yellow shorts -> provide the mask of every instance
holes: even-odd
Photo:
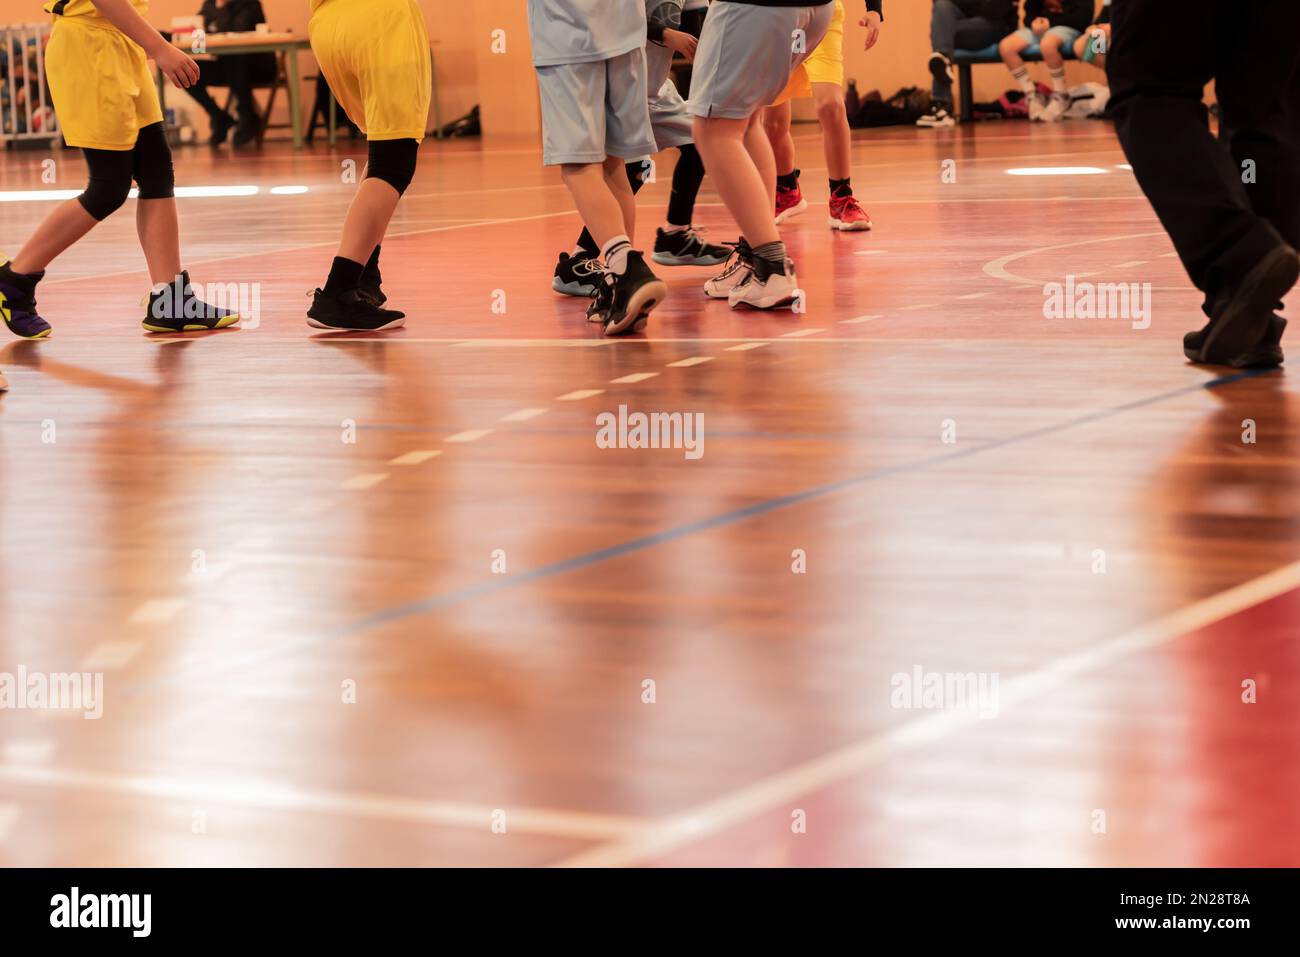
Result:
[[[119,151],[132,150],[140,129],[164,120],[154,80],[144,50],[107,22],[60,18],[55,21],[45,57],[50,94],[65,140],[72,147]]]
[[[844,56],[843,52],[845,21],[846,14],[843,0],[835,0],[835,7],[831,23],[826,36],[804,63],[795,70],[785,88],[772,105],[779,105],[793,99],[811,97],[813,83],[826,83],[844,86]]]
[[[373,141],[412,139],[420,141],[425,137],[432,90],[432,68],[430,45],[421,8],[416,0],[331,0],[318,7],[308,26],[313,51],[327,82],[350,119]]]

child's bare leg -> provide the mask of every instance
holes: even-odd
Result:
[[[833,83],[812,83],[819,121],[823,135],[823,143],[829,178],[833,180],[848,180],[851,175],[851,133],[841,87]]]
[[[173,282],[182,273],[177,206],[174,198],[137,200],[137,232],[150,274],[151,283],[157,284]]]
[[[615,157],[608,157],[603,165],[603,173],[609,190],[618,202],[622,212],[624,231],[630,242],[635,235],[636,215],[636,199],[628,178],[628,167],[624,160]]]
[[[797,160],[796,150],[791,131],[792,109],[790,100],[783,103],[765,108],[762,112],[762,122],[773,151],[776,168],[779,175],[793,174]]]
[[[1022,54],[1029,44],[1023,37],[1017,34],[1011,34],[1003,39],[999,45],[999,52],[1002,59],[1013,76],[1022,92],[1028,97],[1033,97],[1036,91],[1036,87],[1029,75],[1028,67],[1023,59]]]
[[[779,233],[772,216],[775,205],[775,159],[765,133],[751,118],[743,119],[696,117],[694,121],[695,141],[720,195],[752,248],[779,241]]]
[[[347,214],[337,255],[341,258],[365,265],[369,261],[376,247],[381,244],[401,197],[400,192],[387,182],[367,175],[359,186]]]
[[[1004,63],[1012,73],[1025,66],[1025,62],[1022,57],[1023,51],[1028,48],[1029,43],[1017,34],[1010,34],[999,43],[999,54]]]
[[[624,207],[617,196],[611,190],[610,179],[607,175],[605,162],[585,164],[564,164],[561,168],[561,177],[573,198],[577,211],[598,245],[603,249],[612,239],[625,234],[626,224]],[[622,161],[618,161],[619,172],[629,193]]]
[[[98,223],[75,198],[61,204],[44,220],[11,262],[11,268],[17,273],[31,275],[44,271],[52,261],[91,231]]]

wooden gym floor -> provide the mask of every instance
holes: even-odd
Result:
[[[196,281],[260,284],[260,323],[203,338],[145,337],[137,324],[146,281],[127,210],[54,265],[39,295],[55,337],[0,345],[11,392],[0,399],[0,672],[104,672],[104,717],[32,709],[0,711],[0,861],[25,865],[825,865],[1300,865],[1300,630],[1300,393],[1286,372],[1241,377],[1184,363],[1178,336],[1199,324],[1198,302],[1104,123],[857,134],[854,184],[877,223],[873,234],[831,234],[819,138],[804,127],[798,142],[813,209],[784,229],[807,294],[807,314],[734,313],[700,295],[707,269],[663,270],[674,293],[641,338],[607,341],[548,286],[554,259],[578,229],[563,189],[531,148],[431,143],[385,248],[386,286],[409,326],[387,335],[321,335],[303,325],[307,292],[322,279],[351,190],[339,173],[362,144],[234,158],[189,148],[177,157],[182,185],[257,185],[257,195],[182,200],[186,257]],[[1118,319],[1044,319],[1044,285],[1065,279],[1152,284],[1154,321],[1144,330]],[[704,414],[704,452],[597,448],[596,415],[618,409]],[[895,708],[894,675],[996,677],[995,710]],[[0,168],[0,191],[80,187],[78,156],[58,154],[59,186],[41,184],[41,154],[7,153]],[[16,250],[49,202],[0,202],[4,244]],[[640,204],[643,244],[664,213],[671,158]],[[699,218],[716,240],[735,235],[707,182]],[[1009,167],[1095,167],[1094,175],[1012,176]]]

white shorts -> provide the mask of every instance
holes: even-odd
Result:
[[[536,67],[541,105],[545,165],[599,163],[611,156],[629,161],[657,151],[648,108],[645,51],[640,48],[609,60]]]

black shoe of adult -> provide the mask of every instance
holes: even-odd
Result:
[[[209,141],[210,146],[218,147],[225,143],[231,129],[235,127],[236,123],[235,119],[228,114],[223,112],[212,118],[211,123],[211,133]]]
[[[1235,288],[1229,291],[1210,322],[1199,332],[1188,334],[1184,340],[1184,352],[1193,362],[1225,365],[1244,368],[1259,356],[1258,350],[1272,334],[1273,310],[1300,278],[1300,255],[1287,244],[1273,250],[1258,263]]]
[[[1246,369],[1275,368],[1283,364],[1285,358],[1280,343],[1288,322],[1281,316],[1275,314],[1270,316],[1264,337],[1256,347],[1226,363],[1234,367]],[[1206,335],[1209,329],[1209,324],[1201,330],[1187,333],[1184,338],[1184,351],[1186,356],[1194,362],[1200,362],[1198,358]]]

